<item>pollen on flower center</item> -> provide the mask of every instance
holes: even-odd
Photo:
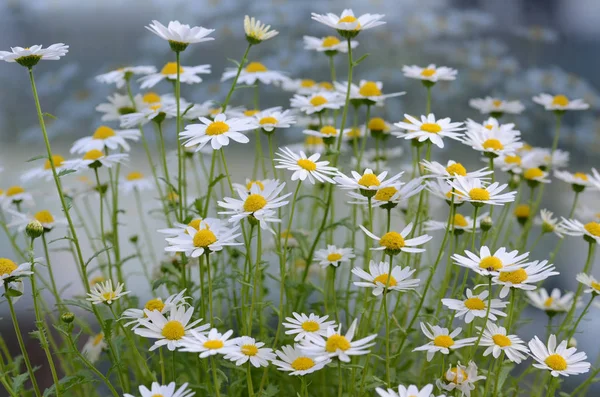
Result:
[[[355,30],[359,30],[361,28],[361,24],[358,21],[356,17],[349,15],[339,19],[338,24],[343,23],[350,23],[357,22],[357,24]]]
[[[558,95],[554,96],[552,101],[552,105],[561,106],[563,107],[568,105],[569,103],[569,99],[564,95]]]
[[[386,130],[387,126],[385,120],[381,118],[377,117],[370,119],[367,126],[369,130],[382,131]]]
[[[310,320],[303,322],[301,326],[304,331],[311,332],[315,332],[319,330],[320,328],[319,324],[315,321]]]
[[[277,124],[277,122],[278,122],[276,118],[269,116],[268,117],[264,117],[259,120],[259,124],[261,125],[270,124]]]
[[[366,187],[375,186],[379,186],[381,182],[379,180],[375,174],[367,173],[366,173],[359,179],[357,183],[362,186]]]
[[[115,299],[116,297],[116,293],[113,291],[108,291],[103,293],[102,292],[101,296],[104,301],[111,301]]]
[[[258,347],[257,349],[256,345],[250,344],[245,344],[247,345],[242,345],[241,350],[242,353],[247,356],[256,356],[258,353]]]
[[[591,287],[596,290],[599,291],[600,291],[600,282],[593,281],[592,283],[591,281],[590,287]]]
[[[96,140],[103,140],[107,139],[116,135],[114,130],[111,128],[107,126],[101,126],[97,128],[92,137]]]
[[[468,225],[468,223],[463,215],[459,214],[455,214],[454,217],[454,225],[460,227],[467,227]]]
[[[310,171],[315,171],[317,168],[316,164],[312,161],[307,159],[299,159],[297,162],[298,166],[299,166],[305,170]]]
[[[336,262],[342,259],[342,255],[338,253],[330,253],[329,255],[328,253],[327,260],[330,262]]]
[[[1,276],[5,275],[10,274],[19,267],[11,260],[7,258],[0,258],[0,274]]]
[[[130,173],[126,176],[126,180],[131,181],[142,179],[143,179],[143,174],[139,172],[135,171]]]
[[[322,46],[328,48],[329,48],[339,44],[341,42],[340,41],[337,37],[333,36],[328,36],[324,38],[323,37]]]
[[[171,340],[178,340],[182,339],[185,334],[185,329],[182,323],[176,320],[170,320],[164,325],[161,333],[166,339]]]
[[[362,96],[370,97],[371,96],[381,96],[382,94],[381,90],[379,88],[376,83],[371,81],[367,81],[361,86],[359,90],[359,94]]]
[[[424,77],[429,77],[433,76],[436,72],[436,70],[432,68],[426,68],[422,70],[420,74]]]
[[[487,150],[500,150],[504,149],[504,147],[502,143],[497,139],[488,139],[487,140],[483,142],[483,148]]]
[[[224,122],[220,121],[216,121],[207,126],[205,134],[211,136],[219,135],[223,134],[229,131],[230,128],[229,125]]]
[[[539,168],[535,167],[537,168],[531,168],[526,170],[523,175],[525,179],[532,180],[543,177],[543,171]]]
[[[555,371],[563,371],[567,369],[567,363],[566,361],[561,355],[557,354],[552,354],[547,357],[544,361],[546,365]]]
[[[405,241],[401,234],[391,231],[393,232],[388,232],[382,236],[379,242],[381,246],[386,247],[384,248],[395,250],[399,250],[405,246]]]
[[[34,215],[34,218],[43,224],[49,224],[54,222],[54,218],[51,213],[47,210],[41,210]]]
[[[512,284],[520,284],[528,279],[528,275],[526,271],[523,269],[518,269],[518,270],[507,272],[500,272],[499,279],[502,282],[509,282]]]
[[[160,312],[164,309],[165,306],[164,302],[160,299],[156,298],[150,300],[145,303],[144,309],[146,309],[150,311],[152,311],[156,310]]]
[[[290,364],[293,369],[297,371],[304,371],[314,367],[315,363],[314,360],[308,357],[298,357]]]
[[[489,256],[482,259],[481,260],[479,264],[479,267],[483,269],[492,269],[496,271],[503,268],[503,264],[501,260],[497,257],[493,256]]]
[[[99,150],[95,149],[94,149],[85,153],[83,157],[84,160],[97,160],[103,157],[104,157],[104,153]]]
[[[196,232],[193,238],[193,243],[195,247],[201,248],[205,248],[209,246],[217,241],[217,239],[214,233],[208,229],[203,229]]]
[[[474,188],[469,191],[469,196],[472,200],[481,201],[486,201],[490,199],[490,194],[486,189],[480,188]]]
[[[375,200],[382,201],[390,201],[398,191],[397,188],[396,188],[392,186],[388,186],[390,187],[385,187],[377,190],[377,192],[374,197]]]
[[[501,334],[496,334],[492,336],[492,338],[495,344],[501,347],[507,347],[512,345],[512,343],[510,339],[506,336]]]
[[[200,229],[200,225],[202,221],[202,219],[201,218],[197,218],[190,221],[187,226],[194,228],[194,229],[198,230]],[[187,231],[186,232],[187,234]]]
[[[317,95],[310,99],[310,104],[315,107],[321,106],[329,102],[328,101],[325,97],[324,97],[320,95]]]
[[[453,176],[457,175],[462,176],[466,176],[467,172],[464,166],[460,163],[455,163],[446,167],[446,171],[451,175]]]
[[[520,157],[516,155],[512,156],[513,155],[508,155],[504,157],[504,162],[508,164],[515,164],[520,165],[521,163],[521,159]]]
[[[476,297],[472,297],[464,301],[464,305],[470,310],[484,310],[485,308],[485,303],[481,299]]]
[[[245,67],[246,72],[251,73],[265,72],[268,70],[262,63],[258,62],[251,62]]]
[[[431,133],[437,134],[438,133],[442,130],[441,126],[436,123],[423,123],[420,128],[421,130],[426,132]]]
[[[586,174],[578,172],[577,172],[573,174],[573,177],[576,178],[580,179],[584,181],[588,181],[588,176]]]
[[[249,212],[253,213],[265,207],[267,203],[267,201],[262,195],[258,194],[250,194],[246,199],[243,205],[244,212]]]
[[[397,281],[394,277],[389,275],[385,273],[374,278],[373,283],[375,284],[380,283],[387,286],[389,281],[389,287],[393,287],[397,285]]]
[[[590,222],[584,225],[584,229],[590,234],[596,237],[600,237],[600,223],[594,222]]]
[[[217,340],[207,340],[207,341],[203,343],[203,346],[208,349],[213,350],[219,349],[223,347],[225,345],[224,344],[221,340],[215,339]]]
[[[335,352],[339,350],[345,351],[351,348],[351,345],[347,338],[343,336],[338,334],[334,334],[327,338],[325,349],[327,352],[331,353]]]
[[[65,160],[64,157],[63,157],[59,155],[52,155],[52,159],[55,167],[61,167]],[[51,165],[50,160],[46,160],[46,161],[44,165],[44,169],[47,170],[51,169]]]
[[[337,130],[332,126],[328,125],[321,128],[320,131],[323,135],[333,136],[337,135]]]
[[[446,335],[440,335],[436,337],[435,336],[433,343],[435,346],[439,347],[448,348],[454,345],[455,343],[454,341],[450,336]]]
[[[500,107],[502,105],[503,101],[501,100],[496,99],[492,101],[493,106],[496,107]]]
[[[175,62],[169,62],[165,64],[160,73],[164,75],[173,75],[177,74],[177,63]],[[184,72],[184,68],[180,66],[179,68],[179,72],[180,74]]]
[[[314,80],[310,79],[302,79],[300,83],[300,86],[305,88],[309,88],[315,86],[316,84],[316,82]]]
[[[154,92],[146,92],[148,93],[144,94],[142,98],[143,102],[148,103],[156,103],[161,101],[161,96]]]
[[[329,82],[321,82],[317,85],[319,85],[319,87],[325,90],[330,91],[334,89],[334,85]]]
[[[25,192],[24,188],[20,186],[10,186],[6,191],[6,196],[13,196],[19,194],[21,194]]]
[[[514,215],[518,218],[529,218],[530,214],[530,208],[528,204],[519,204],[514,211]]]
[[[544,306],[546,307],[548,307],[552,306],[553,302],[554,302],[554,298],[550,297],[548,298],[544,301]]]

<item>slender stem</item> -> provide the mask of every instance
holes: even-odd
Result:
[[[343,381],[341,365],[341,362],[338,358],[337,362],[338,366],[338,397],[342,397],[343,387]]]
[[[254,277],[253,284],[253,290],[248,321],[248,332],[250,333],[252,329],[253,316],[254,312],[254,308],[259,288],[260,288],[260,271],[262,250],[261,241],[261,229],[260,225],[257,229],[257,249],[256,256]]]
[[[208,284],[209,306],[210,323],[213,327],[215,326],[214,322],[213,305],[212,282],[211,273],[210,256],[210,253],[207,248],[205,250],[206,266],[207,270]]]
[[[213,150],[211,158],[211,164],[208,182],[208,188],[206,196],[206,201],[204,211],[204,217],[208,216],[208,212],[210,201],[213,184],[215,164],[216,164],[216,154],[214,150]]]
[[[94,171],[97,187],[98,192],[100,196],[99,205],[100,203],[100,215],[99,213],[100,221],[100,238],[107,257],[108,265],[109,279],[114,282],[112,261],[110,256],[109,249],[106,243],[106,233],[104,223],[104,201],[103,199],[104,195],[103,188],[100,181],[98,169],[94,167]]]
[[[211,360],[212,372],[214,385],[215,391],[217,397],[220,397],[220,389],[217,372],[216,367],[216,357],[212,355]]]
[[[487,325],[492,304],[492,277],[488,275],[488,300],[487,304],[485,320],[483,326],[482,326],[475,344],[471,350],[471,358],[473,357],[476,351],[479,346],[482,336],[485,330]]]
[[[579,324],[584,316],[587,312],[597,294],[593,292],[592,291],[590,300],[584,308],[574,325],[570,331],[567,335],[566,340],[569,341],[573,336],[576,331]]]
[[[48,246],[46,238],[46,231],[41,235],[43,245],[44,253],[46,263],[51,284],[53,294],[57,305],[62,313],[63,308],[62,303],[55,279],[54,274],[51,263]]]
[[[385,346],[386,354],[386,382],[388,387],[391,387],[390,374],[391,373],[390,368],[390,318],[387,306],[387,300],[389,288],[393,266],[393,257],[391,254],[389,257],[389,263],[388,274],[386,282],[386,286],[382,297],[383,303],[383,309],[385,313],[386,339],[386,348]]]
[[[424,114],[429,115],[431,112],[431,86],[427,85],[426,88],[427,92],[426,97],[426,113]]]
[[[232,95],[234,91],[239,77],[242,69],[244,65],[246,62],[249,51],[252,45],[252,44],[249,43],[247,48],[246,49],[242,59],[238,67],[236,75],[233,81],[229,91],[224,102],[223,101],[221,112],[224,113],[228,105]]]
[[[252,379],[251,370],[251,364],[249,360],[247,363],[246,375],[247,373],[247,383],[248,393],[249,397],[253,397],[254,396],[254,392]]]
[[[183,167],[185,166],[184,161],[182,147],[179,140],[179,133],[181,132],[181,128],[180,89],[180,72],[181,74],[180,65],[180,52],[176,50],[176,59],[177,75],[175,83],[176,111],[176,139],[178,162],[178,193],[180,197],[179,204],[179,221],[182,222],[184,218],[183,214],[184,202],[183,188],[184,184],[183,177],[184,172]]]
[[[476,228],[477,222],[476,221],[479,208],[478,206],[474,206],[473,222],[472,237],[471,246],[471,250],[474,251],[475,249],[476,232]]]
[[[161,374],[161,382],[162,384],[166,384],[166,372],[164,358],[163,346],[159,347],[159,362]]]

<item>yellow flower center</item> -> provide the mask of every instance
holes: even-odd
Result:
[[[92,287],[97,284],[105,281],[105,278],[102,276],[97,276],[93,278],[89,281],[90,286],[92,286]]]
[[[480,261],[479,267],[483,269],[492,269],[496,271],[503,268],[503,264],[501,260],[497,257],[493,256],[489,256],[484,258]]]
[[[504,159],[505,163],[510,164],[515,164],[519,165],[521,164],[521,160],[520,156],[516,155],[508,155],[504,157]]]
[[[262,195],[258,194],[250,194],[246,199],[243,205],[244,212],[249,212],[253,213],[263,208],[267,205],[267,201]]]
[[[491,337],[496,345],[502,347],[507,347],[512,345],[512,343],[510,339],[506,336],[501,334],[496,334]]]
[[[496,99],[492,101],[493,106],[496,107],[500,107],[502,105],[503,101],[501,100]]]
[[[502,143],[497,139],[487,139],[482,145],[484,149],[489,150],[502,150],[504,147]]]
[[[492,130],[493,126],[492,124],[487,124],[483,126],[485,127],[485,128],[489,130]]]
[[[529,218],[530,214],[530,208],[528,204],[519,204],[514,211],[514,215],[518,218]]]
[[[86,160],[97,160],[103,157],[104,157],[104,153],[99,150],[95,149],[93,149],[84,154],[83,159]]]
[[[382,131],[387,129],[387,126],[385,120],[381,118],[377,117],[373,118],[371,118],[368,123],[368,129],[378,131]]]
[[[342,255],[338,253],[331,253],[327,255],[327,260],[331,262],[338,262],[342,257]]]
[[[405,241],[403,237],[399,233],[391,231],[392,232],[388,232],[382,236],[379,242],[380,245],[388,249],[399,250],[405,246]]]
[[[202,221],[202,219],[201,218],[197,218],[190,221],[187,226],[194,228],[194,229],[198,230],[200,229],[200,225]],[[187,231],[186,232],[187,234]]]
[[[59,167],[63,164],[65,160],[64,157],[63,157],[59,155],[53,155],[52,158],[55,167]],[[44,169],[47,170],[51,169],[51,167],[50,160],[46,160],[46,161],[44,165]]]
[[[219,349],[223,347],[225,345],[224,344],[221,340],[215,339],[217,340],[208,340],[205,342],[204,342],[203,346],[208,349],[213,350]]]
[[[460,163],[455,163],[446,167],[446,171],[452,176],[458,175],[461,176],[466,176],[467,172],[464,166]]]
[[[216,121],[207,126],[206,131],[206,135],[212,136],[219,135],[223,134],[229,131],[229,125],[224,122],[220,121]]]
[[[303,323],[302,324],[302,328],[304,331],[311,332],[315,332],[319,330],[320,328],[319,324],[315,321],[310,320]]]
[[[256,356],[258,353],[258,349],[255,345],[251,344],[245,344],[247,345],[242,345],[241,350],[242,353],[247,356]]]
[[[563,107],[568,105],[569,103],[569,99],[564,95],[558,95],[554,96],[552,101],[552,105],[561,106]]]
[[[317,165],[313,161],[306,159],[299,159],[297,162],[298,166],[299,166],[305,170],[310,171],[314,171],[317,169]]]
[[[385,187],[378,190],[374,197],[376,199],[374,200],[383,201],[390,201],[392,198],[398,191],[395,187],[391,186],[387,187]]]
[[[150,311],[152,311],[156,310],[160,312],[164,309],[165,305],[161,299],[156,298],[150,300],[145,303],[144,309],[146,309]]]
[[[350,342],[343,336],[338,334],[334,334],[327,338],[325,350],[330,353],[336,352],[339,348],[339,350],[345,351],[351,348]]]
[[[486,189],[480,188],[474,188],[469,191],[469,197],[473,200],[482,201],[486,201],[490,199],[490,194]]]
[[[264,184],[259,180],[251,180],[253,181],[249,181],[246,185],[247,190],[250,190],[253,185],[257,185],[260,189],[261,191],[264,190]]]
[[[321,137],[311,136],[307,136],[305,139],[305,145],[309,146],[314,145],[321,145],[323,144],[323,140]],[[316,165],[315,168],[316,170]]]
[[[293,369],[297,371],[304,371],[314,367],[315,363],[314,360],[308,357],[298,357],[290,364]]]
[[[38,221],[43,224],[49,224],[54,222],[54,218],[51,213],[47,210],[43,210],[38,212],[34,215],[34,218]]]
[[[600,290],[600,282],[594,281],[592,281],[590,285],[592,288],[598,291]]]
[[[268,70],[262,63],[258,62],[251,62],[245,67],[246,72],[251,73],[265,72]]]
[[[161,333],[166,339],[171,340],[178,340],[182,339],[185,334],[185,329],[182,323],[176,320],[170,320],[164,325]]]
[[[387,283],[389,282],[389,287],[393,287],[397,285],[397,280],[392,276],[385,273],[374,278],[373,282],[374,284],[381,283],[385,285],[388,285]]]
[[[126,176],[126,180],[131,181],[143,179],[143,174],[139,172],[135,171],[130,173]]]
[[[107,126],[101,126],[96,129],[96,130],[93,135],[93,139],[98,140],[104,140],[116,135],[113,129]]]
[[[557,354],[554,354],[550,355],[544,360],[545,364],[553,370],[558,371],[562,371],[567,369],[567,363],[566,361],[561,355]]]
[[[117,298],[115,291],[109,291],[101,294],[102,299],[105,301],[111,301]]]
[[[217,241],[217,239],[214,233],[208,229],[203,229],[196,232],[193,238],[193,243],[195,247],[201,248],[205,248]]]
[[[436,69],[430,68],[426,68],[422,70],[421,75],[421,76],[425,77],[429,77],[433,76],[436,73]]]
[[[317,95],[310,99],[310,104],[315,107],[321,106],[329,102],[328,101],[325,97],[324,97],[320,95]]]
[[[94,338],[92,342],[93,345],[96,346],[100,343],[101,343],[104,337],[103,333],[98,333]]]
[[[169,62],[165,64],[160,73],[164,75],[173,75],[177,74],[177,66],[176,62]],[[180,65],[179,70],[180,74],[184,72],[184,70]]]
[[[323,47],[328,48],[332,47],[339,44],[340,42],[340,40],[336,37],[332,36],[328,36],[324,38],[323,37],[322,45]]]
[[[499,279],[502,282],[509,282],[512,284],[520,284],[528,279],[528,275],[526,271],[523,269],[518,269],[518,270],[507,272],[500,272]]]
[[[325,90],[330,91],[334,89],[334,87],[332,83],[328,82],[321,82],[317,85],[319,85],[319,87]]]
[[[269,116],[268,117],[264,117],[260,119],[259,123],[260,125],[271,124],[277,124],[277,122],[278,122],[276,118]]]
[[[448,348],[454,345],[455,343],[453,339],[450,336],[446,335],[440,335],[436,337],[435,337],[433,342],[435,346],[440,347]]]
[[[254,116],[255,114],[259,113],[259,110],[257,109],[249,109],[244,111],[244,115],[248,117]],[[219,112],[215,113],[217,114],[221,111],[220,110],[219,108]]]
[[[574,178],[576,178],[580,179],[584,181],[588,181],[588,176],[586,174],[578,172],[577,172],[573,174]]]
[[[357,18],[349,15],[339,19],[338,24],[341,23],[352,23],[357,21]],[[360,22],[358,22],[356,27],[355,30],[359,30],[361,27]]]
[[[460,368],[454,367],[449,370],[450,374],[446,373],[446,380],[457,384],[461,384],[468,380],[468,376],[466,372],[462,369]]]
[[[316,83],[314,80],[310,79],[302,79],[300,83],[300,86],[306,88],[310,88],[316,85]]]
[[[464,301],[464,305],[470,310],[484,310],[485,308],[485,304],[481,299],[476,297],[472,297]]]
[[[365,187],[375,186],[379,186],[380,182],[376,175],[371,173],[366,173],[368,174],[365,174],[359,179],[358,184]]]
[[[420,129],[425,132],[437,134],[438,133],[442,130],[441,126],[436,123],[423,123]]]
[[[543,177],[543,171],[539,168],[535,167],[537,168],[533,168],[527,169],[524,173],[524,175],[525,179],[532,180]]]
[[[6,196],[13,196],[19,194],[21,194],[25,192],[24,188],[20,186],[10,186],[6,191]]]
[[[146,92],[148,93],[144,94],[142,98],[143,102],[148,103],[156,103],[161,101],[161,96],[154,92]]]
[[[332,126],[328,125],[326,126],[325,126],[320,129],[320,133],[321,133],[324,135],[330,136],[334,136],[337,135],[337,130]]]
[[[591,222],[584,225],[584,229],[590,234],[596,237],[600,237],[600,223],[595,222]]]
[[[381,96],[382,94],[381,90],[379,88],[375,82],[371,81],[367,81],[360,87],[359,91],[359,95],[368,97],[375,96]]]
[[[552,306],[553,302],[554,302],[554,298],[550,297],[548,298],[544,301],[544,306],[546,307],[548,307]]]
[[[0,258],[0,275],[4,275],[11,274],[12,272],[18,268],[18,266],[11,260],[7,258]]]
[[[455,214],[454,217],[454,224],[455,226],[464,227],[468,226],[468,223],[463,215],[459,214]]]
[[[154,394],[150,397],[164,397],[164,395],[162,394]]]

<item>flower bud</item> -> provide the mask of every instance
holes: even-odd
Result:
[[[42,224],[37,220],[31,220],[27,225],[25,230],[27,235],[31,238],[34,239],[40,237],[44,232],[44,228]]]
[[[526,223],[530,216],[530,208],[528,204],[519,204],[514,211],[514,214],[521,225],[523,225]]]
[[[489,216],[487,216],[483,218],[480,223],[480,226],[483,231],[487,231],[491,229],[493,225],[493,221],[491,217]]]
[[[577,346],[577,340],[573,337],[571,337],[568,341],[567,345],[569,349],[570,348],[576,348]]]
[[[75,315],[71,312],[66,312],[62,314],[60,318],[62,322],[66,324],[70,324],[74,321]]]

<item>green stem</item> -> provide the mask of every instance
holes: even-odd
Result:
[[[247,371],[246,369],[247,377],[247,383],[248,393],[249,397],[253,397],[254,395],[253,385],[251,371],[251,365],[250,361],[248,361],[247,366]]]
[[[482,326],[475,344],[471,350],[471,354],[470,356],[472,359],[475,354],[487,325],[492,304],[492,277],[488,275],[488,300],[487,304],[485,320]]]
[[[217,397],[220,397],[220,389],[217,372],[216,367],[216,357],[214,356],[212,357],[211,358],[211,362],[213,379],[215,391]]]
[[[205,250],[206,266],[207,270],[208,284],[209,306],[210,323],[213,327],[215,326],[214,322],[213,305],[212,282],[211,273],[210,256],[210,253],[207,248]]]
[[[242,59],[238,67],[236,75],[233,81],[230,89],[228,93],[224,102],[223,101],[221,112],[224,113],[228,105],[232,95],[234,91],[242,69],[247,60],[247,56],[252,45],[252,44],[249,43],[247,48],[246,49]]]
[[[584,316],[587,312],[597,294],[595,292],[591,292],[591,297],[589,301],[576,321],[570,332],[568,334],[566,338],[568,342],[573,336],[576,331],[579,324]]]
[[[175,135],[176,139],[178,162],[178,194],[180,195],[179,206],[179,221],[182,222],[184,218],[183,213],[184,203],[183,188],[184,184],[183,177],[184,172],[183,167],[185,166],[184,161],[182,147],[179,141],[179,134],[181,131],[181,120],[180,97],[180,52],[176,50],[176,57],[177,75],[175,83],[176,111],[176,133]]]
[[[248,321],[248,332],[251,333],[253,320],[254,308],[259,288],[260,288],[260,271],[262,250],[261,237],[261,229],[260,225],[257,229],[257,249],[256,256],[254,277],[253,284],[253,293],[251,301],[250,310]]]

